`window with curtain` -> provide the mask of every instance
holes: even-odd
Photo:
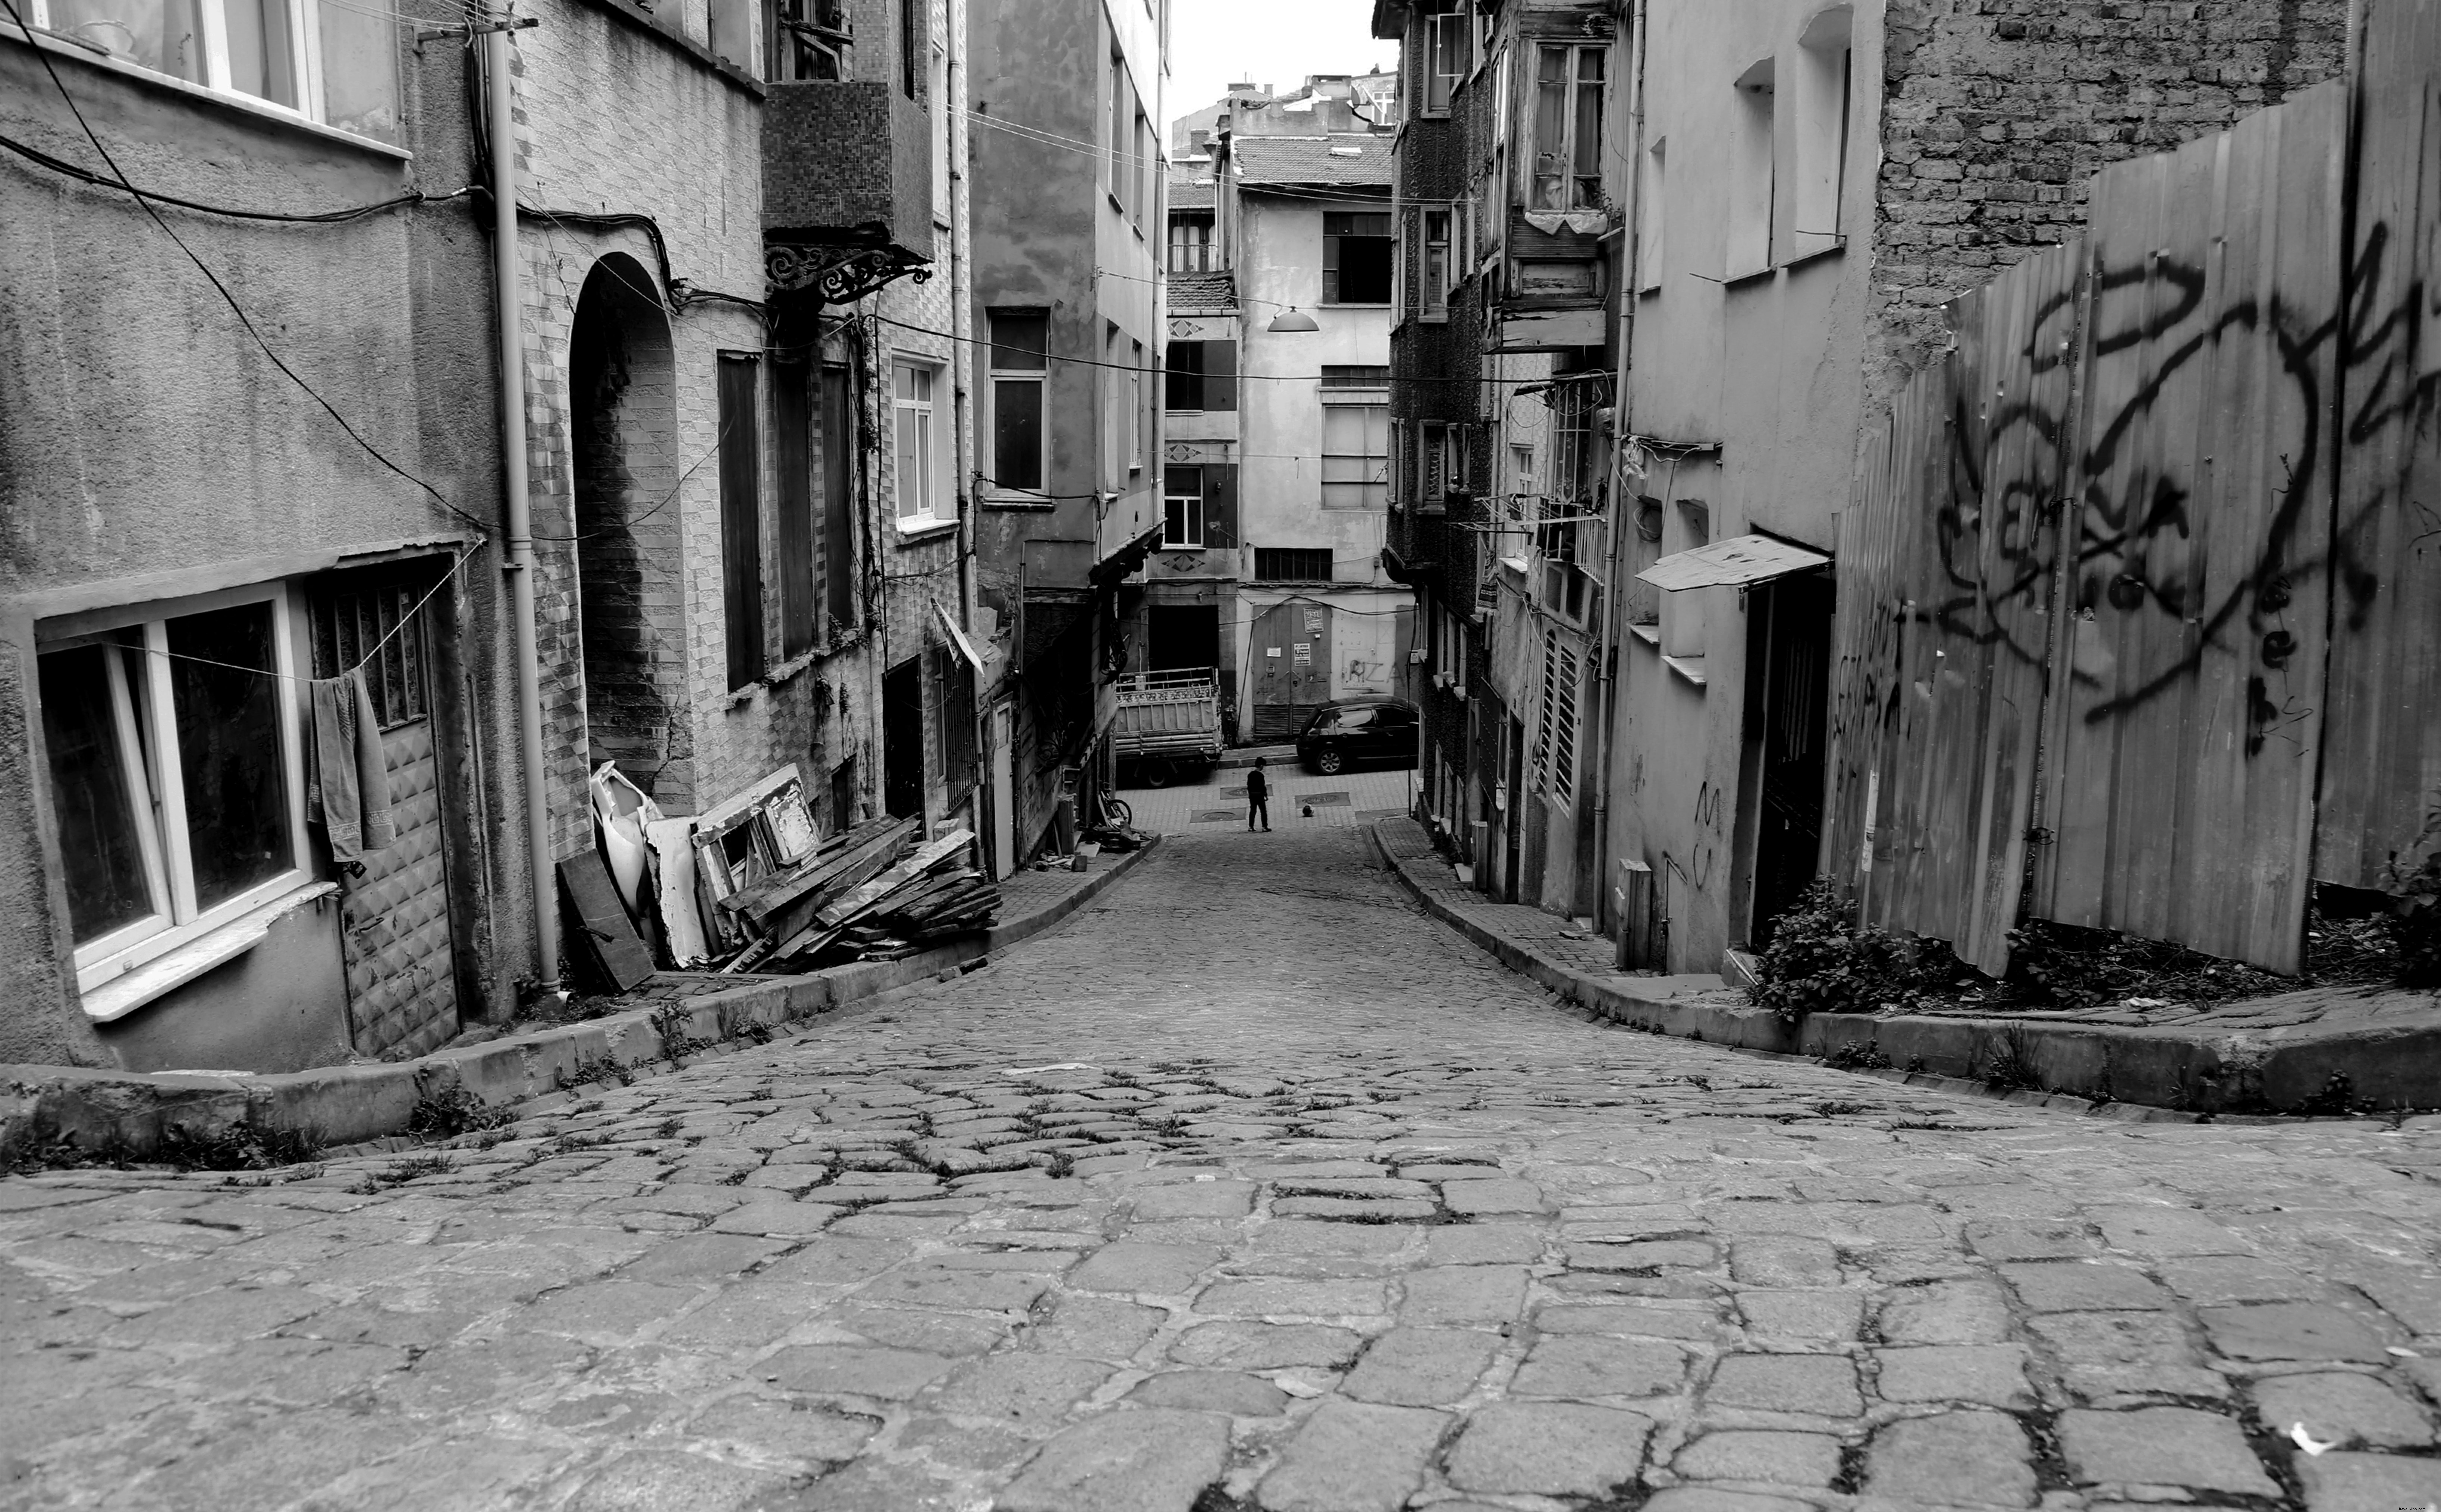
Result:
[[[398,19],[385,0],[19,0],[18,9],[31,25],[71,37],[124,63],[223,93],[247,96],[342,130],[393,143],[401,134],[396,60]]]
[[[1535,209],[1564,211],[1600,207],[1605,49],[1598,45],[1544,45],[1537,49],[1529,207]]]

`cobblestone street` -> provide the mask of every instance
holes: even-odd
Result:
[[[2435,1120],[2196,1125],[2122,1123],[1974,1100],[1598,1025],[1560,1006],[1411,907],[1348,827],[1213,827],[1171,837],[1133,875],[1062,927],[965,977],[822,1019],[801,1035],[638,1082],[441,1154],[355,1158],[269,1179],[79,1170],[0,1181],[0,1503],[42,1508],[1004,1508],[1010,1512],[1387,1512],[1400,1507],[1771,1512],[1803,1507],[2187,1505],[2387,1512],[2441,1503],[2432,1403],[2441,1385]]]

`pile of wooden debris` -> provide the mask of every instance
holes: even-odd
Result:
[[[654,969],[791,972],[862,960],[900,960],[943,940],[989,928],[999,908],[999,891],[973,864],[975,835],[961,827],[924,842],[916,819],[877,819],[822,837],[793,765],[701,816],[669,819],[606,765],[593,778],[603,854],[561,866],[579,927],[576,947],[607,983],[624,991]]]

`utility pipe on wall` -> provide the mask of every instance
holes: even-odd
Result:
[[[495,225],[495,274],[501,385],[501,462],[505,491],[505,563],[514,644],[538,984],[556,985],[559,949],[555,879],[549,824],[547,772],[540,691],[520,319],[521,300],[509,16],[503,12],[482,35]]]

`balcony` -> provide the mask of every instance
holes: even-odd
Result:
[[[923,69],[903,66],[900,50],[920,61],[929,49],[883,24],[882,7],[851,0],[783,0],[764,117],[764,223],[768,281],[774,296],[806,292],[828,303],[845,303],[908,272],[928,269],[932,254],[933,159],[929,81]],[[871,41],[848,46],[860,33]]]

